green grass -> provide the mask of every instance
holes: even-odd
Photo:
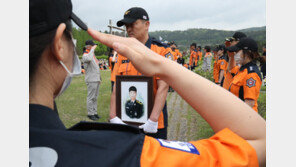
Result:
[[[84,75],[81,76],[74,77],[68,89],[61,96],[56,99],[56,102],[60,116],[61,120],[62,120],[66,127],[70,127],[77,123],[81,121],[92,121],[87,118],[86,100],[87,94],[87,88],[84,79]],[[103,80],[101,84],[100,84],[98,100],[98,115],[101,117],[98,122],[107,122],[109,115],[111,88],[110,75],[110,71],[101,71],[101,76]]]
[[[266,121],[266,94],[265,92],[261,92],[258,99],[258,112]]]
[[[261,91],[266,91],[266,86],[262,86],[261,89]]]

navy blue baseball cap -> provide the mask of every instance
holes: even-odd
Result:
[[[243,38],[247,37],[247,35],[245,33],[241,32],[235,32],[233,36],[232,35],[232,40],[238,41]]]
[[[247,50],[254,51],[258,51],[258,47],[257,43],[254,39],[247,37],[240,39],[240,41],[235,45],[227,48],[228,51],[231,52],[236,52],[240,50]]]
[[[53,30],[58,27],[59,24],[64,23],[69,19],[73,20],[80,28],[86,31],[88,29],[87,25],[80,20],[72,11],[72,5],[71,0],[29,0],[29,37],[31,37],[39,35],[49,31]]]
[[[118,27],[120,27],[126,24],[130,24],[134,22],[139,19],[149,21],[149,17],[147,12],[142,8],[138,7],[134,7],[129,9],[125,12],[124,17],[123,19],[118,21],[117,24]]]

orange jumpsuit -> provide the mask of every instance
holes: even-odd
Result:
[[[227,60],[226,55],[223,56],[221,56],[218,61],[217,66],[217,82],[215,83],[219,82],[220,72],[222,70],[224,70],[223,76],[224,78],[225,72],[226,74],[228,64],[226,58]],[[224,79],[222,79],[221,83],[221,85],[223,81],[224,83]]]
[[[203,60],[202,59],[202,53],[203,52],[199,51],[197,53],[199,61]]]
[[[193,60],[194,58],[195,67],[197,64],[197,60],[198,62],[197,57],[198,59],[197,51],[195,50],[190,50],[190,56],[189,65],[192,66],[193,66]]]
[[[215,53],[214,51],[214,58],[215,60],[213,66],[213,78],[215,83],[218,83],[218,74],[219,76],[218,71],[218,67],[217,69],[218,65],[218,59],[216,54]]]

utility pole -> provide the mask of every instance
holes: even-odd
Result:
[[[109,26],[108,24],[109,30],[109,34],[112,34],[113,36],[113,29],[116,29],[124,32],[124,36],[126,37],[126,29],[124,28],[117,27],[112,25],[112,21],[110,18],[109,22]]]

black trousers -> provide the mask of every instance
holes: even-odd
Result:
[[[115,81],[111,81],[111,92],[113,92],[114,82]]]

